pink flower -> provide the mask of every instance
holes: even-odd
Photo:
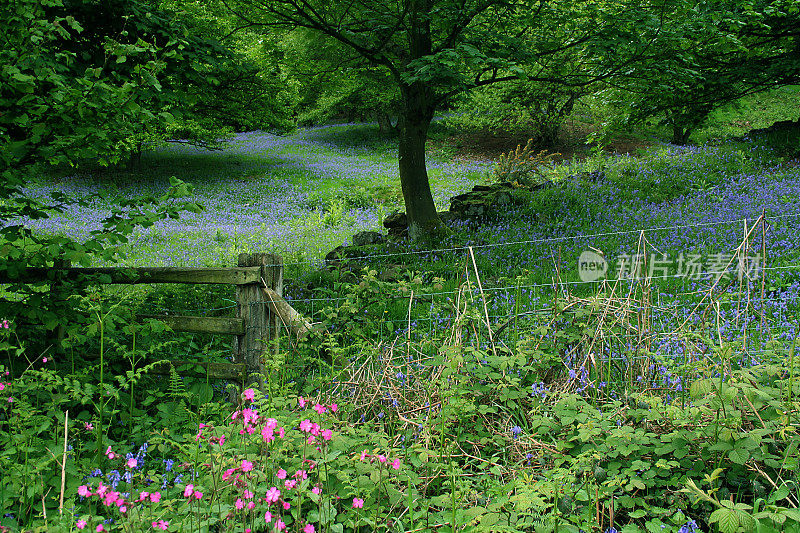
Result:
[[[184,497],[189,498],[191,497],[194,491],[194,485],[192,484],[188,484],[185,488],[183,495]]]
[[[312,488],[312,493],[317,495],[321,494],[321,489],[318,487],[316,486]]]
[[[306,400],[302,397],[298,397],[298,403],[299,407],[304,408],[306,404]]]
[[[76,521],[76,525],[75,523],[77,529],[82,530],[86,527],[87,523],[87,521],[82,519],[80,519]]]
[[[149,497],[151,502],[153,503],[157,503],[161,500],[161,496],[160,492],[153,492],[155,493],[151,493]]]
[[[255,391],[251,388],[247,388],[249,389],[244,390],[243,395],[246,401],[253,401],[255,396]]]
[[[278,429],[278,434],[279,438],[283,439],[285,434],[285,431],[283,427],[282,427]]]
[[[108,446],[107,451],[106,449],[105,455],[111,460],[115,459],[116,458],[116,454],[115,453],[111,451],[111,446]]]
[[[103,525],[101,524],[95,528],[96,533],[99,533],[105,531],[105,529]]]
[[[237,499],[235,502],[235,508],[238,510],[242,510],[244,507],[244,503],[242,499],[241,498],[237,498]]]
[[[90,431],[94,429],[94,425],[88,422],[84,422],[84,426],[85,430]]]
[[[289,510],[291,507],[290,503],[288,501],[284,501],[282,505],[284,510]]]
[[[287,475],[287,474],[286,470],[282,469],[279,469],[276,475],[279,479],[286,479]]]
[[[0,382],[0,391],[4,390],[5,386],[6,386],[4,383]]]
[[[108,507],[109,506],[116,503],[117,500],[120,494],[113,490],[108,492],[107,492],[104,497],[103,504]]]
[[[243,494],[246,499],[252,499],[253,497],[253,492],[247,489],[246,489]]]
[[[43,357],[42,361],[43,363],[47,363],[48,362],[48,358],[47,357]]]
[[[314,405],[313,408],[318,414],[322,414],[326,411],[326,407],[318,403]]]
[[[225,481],[234,473],[235,469],[228,469],[223,473],[222,480]]]
[[[305,419],[300,423],[299,427],[301,431],[305,432],[309,432],[311,431],[313,426],[309,419]]]
[[[266,427],[272,430],[277,429],[278,422],[276,419],[272,418],[267,418],[266,421]]]
[[[366,449],[361,452],[360,459],[360,461],[365,462],[368,457],[369,457]]]
[[[401,465],[399,458],[396,458],[392,463],[392,468],[396,470],[399,470]]]
[[[292,489],[296,486],[297,480],[291,479],[293,480],[286,480],[284,484],[285,488],[288,489]]]
[[[202,499],[203,495],[203,493],[199,491],[195,491],[193,495],[195,499],[199,500]]]
[[[325,441],[328,441],[332,439],[332,431],[329,429],[327,429],[322,431],[322,436]]]
[[[267,426],[264,426],[261,431],[261,435],[264,442],[270,442],[274,441],[274,433],[273,429]]]
[[[265,500],[269,503],[277,502],[279,500],[280,496],[280,490],[275,487],[272,487],[267,491]]]
[[[278,519],[275,524],[275,529],[279,531],[282,531],[286,529],[286,525],[282,520]]]
[[[364,502],[364,500],[357,497],[353,499],[353,505],[352,503],[353,508],[363,508]]]
[[[79,496],[84,497],[89,497],[93,494],[92,493],[88,488],[86,485],[82,485],[77,488]]]
[[[303,532],[306,533],[315,533],[315,528],[312,524],[308,524],[304,527]]]
[[[307,471],[303,470],[298,470],[294,475],[295,478],[298,479],[307,479],[308,475],[307,476]]]
[[[241,468],[243,472],[248,472],[252,470],[253,468],[253,463],[247,460],[243,460],[241,463]]]
[[[169,526],[169,522],[162,520],[164,519],[160,519],[157,521],[152,522],[152,526],[156,529],[167,530]]]
[[[383,455],[378,455],[378,459],[380,463],[385,463],[387,460],[387,458]]]
[[[268,510],[266,513],[265,511],[264,519],[266,523],[268,523],[272,521],[272,516],[270,512]]]
[[[330,409],[333,413],[337,412],[338,408],[338,405],[335,403],[334,403],[330,405]]]
[[[140,491],[139,498],[135,501],[137,502],[141,502],[147,500],[149,497],[150,493],[146,491],[142,491],[141,493]]]
[[[136,468],[138,464],[138,462],[136,458],[132,457],[127,460],[126,464],[128,468]]]
[[[247,509],[249,510],[253,510],[255,507],[255,502],[251,501],[247,503]]]

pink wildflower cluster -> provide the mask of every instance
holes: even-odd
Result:
[[[11,385],[11,383],[9,382],[5,382],[5,383],[0,381],[0,391],[3,391],[6,387]],[[12,396],[9,396],[7,400],[8,403],[12,403],[14,400]],[[2,374],[7,377],[9,375],[9,371],[7,371]]]
[[[396,458],[390,462],[388,458],[384,455],[380,454],[374,455],[369,454],[368,450],[364,450],[360,453],[359,460],[363,462],[377,462],[381,464],[388,464],[395,470],[399,470],[401,467],[401,462],[399,458]]]
[[[131,502],[126,499],[123,494],[114,490],[110,486],[104,485],[101,481],[93,491],[88,485],[82,485],[78,487],[78,495],[84,498],[96,497],[105,507],[116,507],[122,515],[127,512]],[[140,493],[140,498],[134,502],[140,502],[149,501],[153,503],[157,503],[161,497],[160,493],[145,493],[144,498]]]
[[[333,436],[333,432],[329,429],[323,429],[318,423],[305,419],[300,423],[299,427],[300,431],[309,434],[307,441],[310,444],[316,442],[317,437],[321,437],[325,441],[330,441]],[[312,399],[300,396],[298,399],[298,405],[302,410],[310,406],[317,414],[321,415],[327,412],[336,413],[338,410],[338,405],[334,403],[327,405],[316,402],[312,405]]]
[[[4,319],[0,321],[0,329],[10,329],[10,324],[8,320],[6,319]]]
[[[322,404],[315,402],[311,408],[319,414],[323,414],[329,410],[333,413],[336,413],[338,410],[338,405],[334,403],[328,405]],[[311,398],[305,398],[299,395],[298,400],[298,404],[300,408],[306,408],[307,406],[311,406],[312,400]]]
[[[203,498],[203,493],[197,490],[195,490],[195,486],[192,484],[186,484],[183,494],[184,497],[189,499],[200,500]]]
[[[227,519],[234,519],[237,513],[247,513],[255,511],[258,506],[267,506],[262,518],[271,531],[285,531],[288,526],[282,519],[281,514],[292,509],[291,498],[306,490],[317,496],[322,496],[322,488],[317,484],[308,485],[310,474],[317,466],[315,461],[307,458],[302,460],[302,466],[291,474],[281,467],[273,473],[280,482],[271,487],[259,497],[249,487],[254,480],[264,474],[264,465],[258,465],[256,458],[243,458],[222,473],[222,481],[227,482],[236,490],[234,508],[228,515]],[[260,415],[256,405],[245,403],[248,407],[237,410],[230,415],[229,426],[237,425],[239,435],[245,436],[257,434],[261,437],[260,441],[265,444],[270,444],[279,439],[285,439],[287,435],[286,429],[280,426],[277,419]],[[304,419],[297,429],[309,443],[331,441],[334,432],[309,419]],[[311,408],[319,415],[338,412],[338,404],[322,405],[301,397],[297,400],[301,408]],[[202,424],[195,440],[206,440],[212,444],[225,442],[225,436],[211,436],[212,426]],[[253,389],[246,389],[242,395],[245,402],[254,402],[257,395]],[[309,521],[301,523],[303,532],[316,532],[315,525]]]
[[[201,513],[212,507],[218,498],[228,499],[232,507],[220,518],[234,522],[251,524],[257,519],[261,528],[280,533],[289,529],[306,533],[316,533],[316,524],[303,516],[305,508],[299,510],[296,503],[311,500],[319,503],[325,496],[318,472],[320,468],[315,455],[315,451],[325,457],[324,449],[334,436],[324,420],[339,409],[336,403],[324,404],[302,397],[298,398],[297,425],[288,430],[281,426],[278,419],[259,413],[258,392],[248,388],[242,395],[247,402],[229,416],[228,424],[200,424],[194,440],[203,444],[199,449],[218,456],[215,447],[219,447],[219,457],[231,462],[222,467],[221,483],[204,493],[203,473],[195,471],[198,476],[164,499],[176,498]],[[91,505],[113,507],[126,520],[138,521],[138,510],[145,506],[155,512],[155,504],[162,502],[162,493],[142,491],[123,494],[100,482],[98,486],[80,485],[78,492],[82,499],[97,498]],[[299,445],[303,455],[282,466],[276,465],[269,450],[275,442],[282,449]],[[360,457],[363,462],[374,462],[378,468],[400,470],[400,459],[391,459],[384,455],[368,453],[366,449]],[[110,459],[120,461],[129,473],[141,466],[136,456],[117,454],[109,446],[104,453]],[[178,523],[170,523],[154,514],[143,525],[158,530],[174,529]],[[226,463],[209,460],[199,466],[210,471]],[[364,509],[365,498],[353,497],[351,510]],[[86,523],[76,522],[76,528],[89,527]],[[331,500],[341,500],[340,496],[331,494]]]

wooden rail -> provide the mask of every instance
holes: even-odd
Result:
[[[246,329],[244,320],[241,318],[224,318],[204,317],[169,315],[136,315],[137,320],[156,319],[162,322],[176,332],[203,333],[219,334],[244,335]]]
[[[167,283],[192,284],[220,284],[243,285],[261,283],[261,269],[258,265],[251,267],[213,268],[151,267],[104,267],[82,268],[31,267],[23,270],[14,276],[0,274],[0,283],[20,283],[27,284],[46,281],[66,280],[77,281],[92,278],[101,284],[144,284]]]

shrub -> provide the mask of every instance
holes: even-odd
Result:
[[[533,139],[530,139],[525,146],[518,145],[516,149],[500,156],[493,171],[493,179],[498,182],[510,182],[525,186],[534,186],[547,181],[546,172],[547,168],[559,154],[554,153],[548,154],[546,150],[534,151]]]

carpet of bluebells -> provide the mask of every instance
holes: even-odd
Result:
[[[140,169],[131,173],[84,175],[67,176],[54,183],[31,186],[27,192],[32,197],[48,196],[52,190],[59,190],[77,197],[89,197],[113,186],[112,198],[164,194],[168,186],[167,176],[174,175],[196,185],[195,198],[205,206],[203,214],[185,214],[180,221],[163,222],[138,234],[131,243],[130,262],[138,266],[206,266],[232,264],[239,251],[279,252],[289,262],[298,258],[316,260],[360,230],[379,230],[383,216],[400,205],[397,163],[392,148],[384,143],[377,147],[368,139],[362,144],[335,141],[349,132],[363,135],[362,126],[337,125],[303,129],[292,135],[282,136],[261,132],[240,133],[220,151],[209,151],[181,144],[173,144],[145,153]],[[449,197],[471,187],[492,166],[488,163],[453,162],[435,158],[429,163],[431,181],[440,209],[446,209]],[[108,213],[108,199],[98,199],[88,207],[72,207],[63,214],[32,224],[43,231],[65,233],[78,238],[100,227],[100,222]],[[375,195],[387,194],[387,205],[376,205]]]

